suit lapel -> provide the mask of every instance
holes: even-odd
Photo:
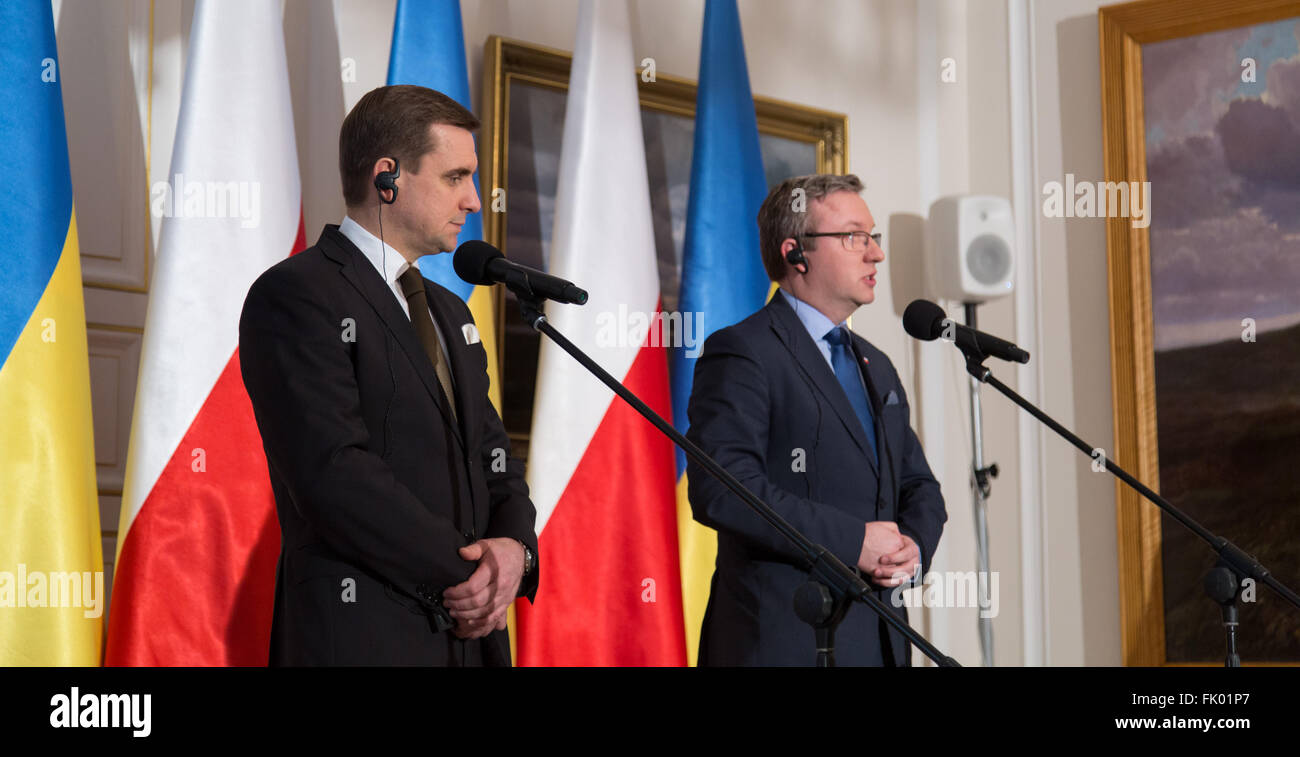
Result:
[[[888,447],[887,430],[884,423],[883,406],[883,398],[880,393],[880,389],[889,385],[889,379],[883,365],[865,362],[866,340],[850,330],[855,360],[860,367],[868,394],[868,400],[872,406],[873,423],[875,428],[878,471],[883,481],[888,466],[892,466],[893,461],[888,455]],[[884,497],[884,483],[877,490]]]
[[[864,430],[836,376],[805,327],[788,303],[783,295],[778,294],[773,296],[767,307],[772,317],[773,330],[792,355],[799,370],[803,372],[832,407],[875,473],[880,474]]]
[[[865,354],[865,340],[855,333],[851,332],[851,339],[856,360],[862,371],[864,382],[867,388],[869,400],[872,406],[873,418],[878,431],[882,427],[881,418],[883,399],[879,392],[879,387],[884,386],[887,379],[883,374],[883,368],[878,365],[873,365],[866,361]]]
[[[395,299],[396,295],[385,287],[382,278],[360,251],[333,225],[327,225],[326,232],[321,239],[321,246],[326,255],[341,264],[341,273],[375,311],[401,347],[442,414],[452,428],[459,443],[464,447],[465,442],[458,425],[454,422],[431,361],[421,345],[409,318]]]

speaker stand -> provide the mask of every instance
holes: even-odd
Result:
[[[992,668],[994,660],[992,619],[984,615],[990,608],[989,586],[990,580],[988,527],[987,520],[987,501],[991,488],[991,479],[999,475],[996,463],[985,466],[983,458],[982,439],[982,421],[980,397],[980,381],[970,375],[969,379],[970,399],[971,433],[973,454],[971,484],[976,535],[978,572],[976,581],[979,607],[978,624],[983,666]],[[977,303],[963,303],[966,325],[971,328],[976,328],[976,313]]]

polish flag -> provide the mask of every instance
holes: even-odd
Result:
[[[261,0],[200,0],[196,5],[170,177],[172,193],[152,195],[153,212],[164,214],[146,321],[122,502],[106,653],[106,665],[192,666],[265,665],[267,661],[279,535],[272,492],[260,437],[241,377],[237,344],[240,310],[250,284],[269,266],[304,247],[299,179],[280,4]]]
[[[579,666],[684,665],[686,660],[676,522],[674,455],[671,442],[558,347],[542,339],[527,479],[538,512],[540,584],[534,604],[517,604],[519,664]],[[647,328],[659,312],[659,284],[627,1],[582,1],[565,120],[549,272],[580,284],[591,293],[586,306],[549,305],[547,320],[662,416],[671,418],[666,349],[659,335]]]

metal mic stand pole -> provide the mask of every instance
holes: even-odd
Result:
[[[986,610],[992,605],[989,596],[990,565],[987,514],[987,501],[991,488],[991,478],[998,476],[998,468],[995,463],[986,467],[983,460],[982,437],[982,420],[980,394],[980,382],[973,374],[969,379],[971,428],[973,455],[971,484],[974,508],[977,549],[977,587],[979,611],[977,620],[981,649],[983,667],[993,667],[994,658],[992,619],[986,616]],[[964,303],[966,325],[972,329],[976,328],[976,303]]]

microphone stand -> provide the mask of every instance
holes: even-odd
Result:
[[[530,327],[548,337],[670,439],[690,457],[770,524],[804,555],[810,574],[810,583],[799,589],[795,600],[796,610],[807,623],[812,618],[817,641],[817,667],[834,666],[833,640],[835,627],[842,619],[850,601],[861,601],[941,667],[961,667],[954,659],[945,655],[906,623],[898,618],[877,598],[869,585],[824,547],[813,542],[792,526],[767,504],[751,492],[724,468],[662,418],[549,323],[541,309],[541,299],[524,283],[505,282],[519,300],[522,317]]]
[[[980,395],[980,382],[972,375],[969,388],[970,396],[971,430],[973,455],[971,484],[975,519],[978,575],[985,579],[977,583],[978,601],[981,610],[986,610],[990,605],[988,578],[990,574],[989,541],[987,515],[987,500],[991,490],[991,478],[997,477],[999,471],[996,463],[985,465],[983,456],[982,433],[982,417]],[[990,668],[994,665],[994,653],[992,619],[981,611],[977,620],[983,665]],[[972,329],[976,329],[976,313],[977,303],[964,303],[966,325]]]
[[[1102,457],[1105,467],[1110,472],[1208,544],[1218,555],[1215,568],[1205,577],[1204,590],[1221,608],[1226,638],[1225,667],[1239,667],[1240,661],[1236,647],[1236,632],[1238,624],[1238,601],[1244,588],[1243,582],[1247,578],[1267,585],[1295,607],[1300,608],[1300,596],[1273,576],[1260,562],[1228,540],[1213,533],[1107,458]],[[993,387],[1090,457],[1094,448],[994,377],[989,369],[982,364],[987,357],[974,348],[967,350],[959,345],[966,357],[966,370],[977,380]]]

